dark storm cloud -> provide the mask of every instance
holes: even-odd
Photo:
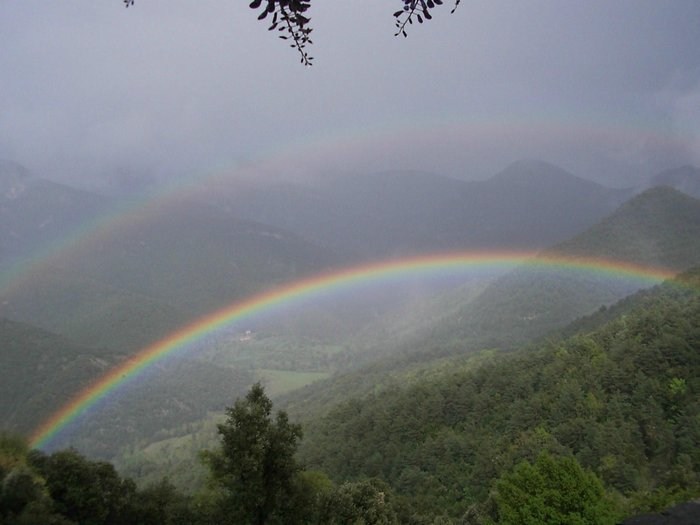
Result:
[[[392,7],[373,0],[316,3],[313,12],[315,66],[300,67],[297,56],[256,20],[244,2],[141,2],[126,10],[119,0],[52,2],[26,0],[5,5],[0,23],[1,69],[0,157],[19,161],[44,176],[85,181],[99,187],[103,178],[127,171],[132,178],[173,176],[290,153],[290,172],[319,169],[368,170],[415,168],[468,177],[484,177],[520,157],[541,157],[582,175],[625,186],[671,165],[700,161],[698,153],[700,85],[700,4],[694,1],[557,2],[464,2],[453,16],[444,7],[429,24],[411,27],[408,39],[393,37]]]

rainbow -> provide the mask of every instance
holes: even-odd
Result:
[[[642,287],[652,285],[672,277],[674,273],[658,268],[644,267],[618,261],[590,258],[576,258],[535,254],[531,252],[469,252],[440,254],[382,261],[338,270],[289,283],[278,288],[263,292],[213,312],[183,327],[136,353],[120,365],[111,370],[77,394],[36,428],[30,437],[30,445],[34,448],[45,448],[69,425],[96,404],[156,363],[177,351],[190,347],[205,336],[234,323],[294,302],[315,297],[325,293],[388,281],[399,281],[414,276],[428,276],[480,270],[491,272],[505,271],[524,264],[529,267],[589,272],[615,279],[629,279]]]

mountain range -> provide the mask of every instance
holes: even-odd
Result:
[[[0,167],[0,272],[13,276],[18,268],[29,268],[13,286],[9,295],[0,288],[0,315],[54,331],[87,346],[110,347],[124,352],[142,347],[188,321],[248,295],[287,281],[360,260],[439,250],[460,250],[505,247],[532,249],[566,237],[605,216],[631,192],[627,190],[613,190],[585,181],[547,163],[523,160],[488,181],[469,182],[418,172],[396,172],[327,180],[312,187],[286,185],[267,187],[262,184],[186,199],[173,206],[137,206],[33,177],[24,168],[5,161]],[[36,260],[42,264],[32,271]]]
[[[22,393],[1,408],[6,427],[26,431],[70,394],[135,351],[214,309],[280,284],[363,260],[425,252],[506,248],[541,249],[542,255],[593,256],[682,270],[700,263],[700,201],[671,188],[654,188],[644,192],[606,188],[539,161],[521,161],[486,181],[468,182],[417,172],[391,172],[312,183],[249,187],[194,198],[144,214],[123,215],[119,226],[98,231],[70,249],[53,252],[9,290],[0,290],[0,334],[12,342],[12,352],[6,353],[7,367],[19,371],[12,388]],[[637,290],[627,284],[561,275],[535,275],[523,268],[491,281],[465,283],[448,291],[437,290],[427,304],[394,306],[379,298],[357,314],[347,307],[331,307],[269,326],[245,338],[232,338],[198,357],[165,364],[150,383],[142,384],[86,424],[80,447],[110,458],[125,445],[114,428],[131,428],[122,437],[133,447],[184,435],[256,379],[280,381],[282,392],[339,373],[291,395],[288,407],[331,407],[327,401],[365,393],[377,384],[392,384],[432,373],[456,355],[477,355],[486,349],[513,349]],[[112,199],[32,177],[19,166],[0,164],[0,269],[15,268],[18,261],[33,261],[49,242],[60,240],[124,207]],[[693,171],[681,170],[683,175],[665,175],[658,180],[687,187]],[[128,412],[137,399],[149,399],[136,414]]]
[[[279,224],[316,243],[356,254],[361,257],[374,258],[437,251],[497,249],[537,249],[567,238],[600,220],[633,194],[631,189],[611,189],[575,176],[556,166],[540,161],[519,161],[488,180],[480,181],[464,181],[428,173],[406,171],[335,177],[304,185],[287,183],[269,187],[247,188],[224,198],[229,208],[241,217],[269,224]]]
[[[282,229],[239,219],[216,207],[184,202],[175,209],[160,209],[150,214],[141,210],[123,211],[124,204],[65,186],[6,172],[2,178],[6,190],[0,206],[3,223],[0,258],[0,269],[10,276],[0,292],[0,315],[39,326],[63,335],[83,345],[108,347],[120,351],[132,351],[158,339],[186,322],[258,291],[326,269],[340,263],[337,255]]]

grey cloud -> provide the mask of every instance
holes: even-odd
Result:
[[[290,151],[290,171],[338,169],[371,171],[397,167],[429,170],[467,178],[488,176],[519,157],[542,157],[584,176],[626,185],[675,163],[697,162],[697,87],[700,75],[699,3],[692,1],[497,2],[464,2],[453,16],[444,8],[430,23],[411,27],[408,39],[394,38],[390,6],[371,0],[316,2],[313,12],[315,66],[302,68],[294,51],[270,34],[243,2],[142,2],[126,10],[119,1],[59,3],[30,0],[6,5],[0,24],[0,67],[4,79],[0,86],[0,154],[49,176],[81,178],[103,177],[124,165],[160,177],[188,174],[242,159],[261,160]],[[684,90],[660,105],[659,98],[676,81]],[[327,149],[314,156],[314,140]],[[651,139],[668,135],[668,142]]]

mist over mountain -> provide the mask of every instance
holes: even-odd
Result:
[[[174,208],[125,210],[121,202],[62,185],[5,171],[3,178],[5,190],[0,207],[2,218],[0,268],[9,275],[6,290],[0,290],[0,314],[52,330],[85,345],[110,347],[120,351],[137,349],[195,318],[254,293],[341,264],[338,255],[327,249],[319,247],[283,229],[239,219],[217,207],[196,202],[184,202]]]
[[[540,161],[521,161],[510,166],[500,173],[485,181],[465,181],[423,172],[399,171],[330,177],[314,184],[300,185],[287,184],[242,191],[230,198],[229,205],[233,213],[248,219],[282,226],[320,244],[354,252],[363,257],[382,257],[430,251],[493,249],[536,249],[566,238],[592,225],[632,195],[632,190],[611,189],[577,177],[556,166]]]
[[[525,265],[488,282],[475,283],[469,288],[455,289],[437,296],[431,302],[431,314],[419,314],[417,319],[404,312],[404,330],[372,345],[373,351],[355,358],[357,363],[380,356],[410,355],[412,347],[427,347],[440,341],[446,354],[457,352],[460,346],[451,345],[450,341],[459,340],[468,348],[511,348],[533,338],[542,336],[574,320],[637,291],[642,283],[620,276],[607,278],[591,273],[562,268],[538,268],[536,256],[533,265]],[[581,257],[623,262],[644,266],[680,271],[700,264],[700,201],[667,186],[648,190],[632,198],[595,225],[563,242],[557,243],[541,251],[539,257],[572,258]],[[398,326],[386,320],[389,327]],[[431,323],[424,322],[432,317]]]
[[[526,160],[515,163],[489,179],[472,183],[421,172],[396,172],[327,178],[308,186],[251,184],[227,193],[202,194],[171,207],[130,219],[122,212],[120,224],[50,259],[1,302],[2,315],[59,333],[83,345],[128,350],[139,349],[200,315],[275,285],[365,258],[378,258],[417,252],[491,248],[513,249],[545,247],[598,222],[633,191],[609,189],[542,161]],[[652,189],[589,229],[543,253],[595,256],[683,270],[697,259],[697,201],[670,189]],[[505,316],[524,330],[523,337],[533,336],[634,291],[625,285],[578,282],[557,283],[514,272],[488,287],[468,306],[459,307],[453,291],[450,307],[427,323],[417,317],[410,325],[425,327],[450,314],[454,331],[464,334],[497,334]],[[2,245],[0,269],[31,255],[48,241],[64,238],[120,208],[118,201],[32,177],[21,166],[6,162],[2,166]],[[408,298],[395,294],[354,305],[312,310],[280,320],[275,330],[301,335],[313,333],[329,341],[356,332],[363,323],[381,325],[384,313],[393,311],[392,303]],[[690,167],[678,175],[659,175],[659,179],[687,180]]]
[[[38,273],[26,281],[19,290],[11,291],[4,299],[0,308],[4,316],[38,326],[62,335],[80,345],[105,347],[117,352],[134,351],[156,340],[192,319],[190,311],[163,302],[143,294],[124,289],[59,266],[43,265]]]
[[[3,159],[0,163],[0,264],[10,257],[24,256],[31,251],[60,239],[91,221],[110,206],[110,199],[47,180],[33,177],[27,169],[20,165]]]
[[[614,213],[604,219],[594,226],[570,239],[556,245],[543,253],[608,258],[625,261],[632,261],[639,264],[679,271],[684,270],[694,265],[700,256],[700,219],[699,215],[700,200],[670,187],[662,186],[647,190],[625,203]]]
[[[60,333],[84,345],[136,350],[189,320],[263,289],[363,258],[378,258],[423,252],[491,248],[514,249],[540,247],[600,218],[629,193],[624,190],[612,190],[574,176],[545,162],[522,160],[487,181],[468,182],[420,172],[395,172],[330,178],[307,187],[291,185],[253,185],[218,194],[199,194],[172,207],[149,212],[146,203],[131,220],[123,202],[33,177],[23,167],[7,162],[2,165],[2,216],[0,268],[31,264],[43,246],[58,245],[57,255],[41,254],[47,261],[1,303],[3,315]],[[107,224],[91,236],[89,228],[107,220]],[[67,248],[61,249],[62,239],[68,239]],[[338,311],[337,317],[353,318]]]
[[[0,193],[3,199],[8,199],[15,198],[24,190],[29,171],[23,166],[14,162],[4,159],[0,159]]]

